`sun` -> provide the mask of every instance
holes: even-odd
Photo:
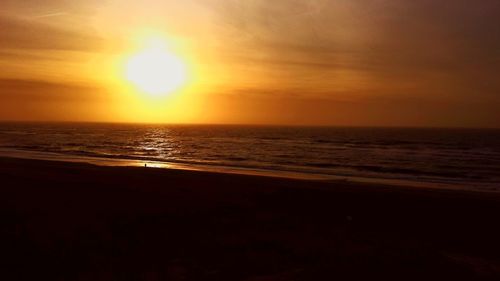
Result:
[[[179,56],[177,56],[168,49],[164,41],[156,39],[148,43],[146,48],[131,56],[126,63],[125,71],[126,79],[141,91],[152,96],[158,97],[162,97],[170,94],[182,87],[187,82],[187,74],[186,65]]]

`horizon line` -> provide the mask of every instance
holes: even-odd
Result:
[[[82,121],[60,120],[0,120],[0,123],[22,123],[43,124],[41,123],[50,124],[106,124],[113,125],[111,124],[120,125],[153,125],[176,126],[244,126],[251,127],[249,126],[260,127],[315,127],[324,128],[328,127],[333,128],[378,128],[411,129],[476,129],[480,130],[484,129],[495,130],[500,130],[500,127],[479,127],[449,126],[433,126],[399,125],[358,125],[312,124],[291,124],[269,123],[270,124],[262,123],[180,123],[158,122],[136,122],[114,121]]]

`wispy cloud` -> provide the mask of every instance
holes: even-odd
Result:
[[[69,15],[68,13],[64,12],[51,12],[53,13],[49,13],[38,15],[33,16],[30,18],[35,19],[39,19],[43,18],[56,17]]]
[[[475,1],[471,0],[419,1],[402,0],[354,1],[349,0],[329,1],[322,0],[274,2],[256,0],[252,1],[212,1],[210,6],[219,18],[221,40],[226,40],[221,47],[239,63],[251,63],[258,61],[267,66],[266,73],[273,71],[294,80],[281,82],[300,83],[301,78],[317,77],[317,87],[328,87],[333,84],[324,82],[343,78],[335,75],[340,69],[371,78],[363,87],[367,91],[391,93],[408,85],[404,94],[412,96],[425,96],[431,93],[441,92],[447,96],[453,95],[473,99],[483,96],[500,95],[500,81],[494,77],[500,66],[500,2],[495,0]],[[294,72],[300,75],[287,75]]]
[[[24,79],[0,79],[0,102],[11,102],[15,101],[26,102],[38,102],[42,101],[53,102],[80,102],[101,100],[105,100],[107,96],[103,94],[104,90],[94,86],[70,83],[59,83],[40,80]]]
[[[71,29],[64,26],[57,26],[45,24],[36,21],[0,16],[0,49],[32,49],[55,50],[88,51],[97,51],[101,46],[102,42],[98,35],[91,30],[84,31]]]

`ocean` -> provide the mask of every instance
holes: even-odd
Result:
[[[147,165],[151,167],[167,167],[242,173],[251,173],[289,177],[380,182],[429,187],[460,188],[487,191],[500,191],[500,130],[494,129],[366,128],[342,127],[295,127],[216,125],[143,125],[76,123],[0,123],[0,156],[87,162],[108,165]]]

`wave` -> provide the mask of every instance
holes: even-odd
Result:
[[[211,126],[197,127],[182,126],[94,125],[77,125],[68,126],[52,125],[48,127],[33,125],[20,127],[12,125],[0,127],[0,147],[38,152],[58,153],[64,157],[92,157],[96,158],[171,163],[217,165],[246,169],[263,169],[275,171],[294,171],[303,173],[342,176],[355,176],[375,178],[399,178],[417,182],[438,181],[458,183],[493,184],[500,186],[500,177],[497,172],[500,165],[500,131],[483,131],[382,129],[316,128],[275,128]]]

